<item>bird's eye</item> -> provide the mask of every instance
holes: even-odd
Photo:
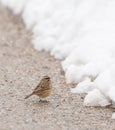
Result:
[[[48,81],[50,80],[50,77],[46,76],[44,76],[44,79]]]
[[[51,79],[48,78],[45,80],[49,81]]]

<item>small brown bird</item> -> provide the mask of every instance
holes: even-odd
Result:
[[[51,93],[52,89],[52,85],[51,80],[49,76],[44,76],[41,80],[39,84],[37,86],[33,91],[33,92],[25,97],[25,99],[29,98],[30,96],[35,95],[39,96],[40,98],[44,98],[49,96]]]

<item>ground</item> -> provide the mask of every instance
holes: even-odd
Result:
[[[33,130],[31,129],[38,130],[115,130],[115,121],[111,119],[113,108],[87,107],[83,106],[83,99],[85,95],[72,94],[70,91],[70,87],[73,85],[67,85],[65,81],[64,75],[59,61],[50,56],[49,52],[40,52],[36,51],[31,43],[31,33],[26,30],[20,16],[13,16],[13,14],[10,10],[2,8],[0,4],[0,130]],[[49,75],[52,79],[53,88],[52,95],[46,100],[50,101],[48,103],[44,102],[39,102],[39,97],[33,96],[30,98],[25,100],[24,97],[32,92],[32,91],[36,86],[39,82],[43,75]]]

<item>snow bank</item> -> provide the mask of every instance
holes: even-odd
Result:
[[[113,0],[53,0],[19,0],[21,1],[15,0],[0,0],[2,4],[12,9],[15,14],[21,13],[25,24],[27,28],[32,30],[33,34],[32,42],[34,46],[37,50],[45,50],[50,52],[54,57],[62,60],[62,67],[64,70],[67,83],[71,83],[73,82],[78,84],[75,89],[70,90],[73,92],[80,93],[85,93],[87,94],[84,101],[84,104],[89,106],[104,106],[108,105],[113,102],[115,102],[115,13],[115,1]]]

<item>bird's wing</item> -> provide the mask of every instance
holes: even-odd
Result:
[[[34,90],[34,91],[38,91],[41,90],[41,85],[40,84],[38,85],[37,86]]]

